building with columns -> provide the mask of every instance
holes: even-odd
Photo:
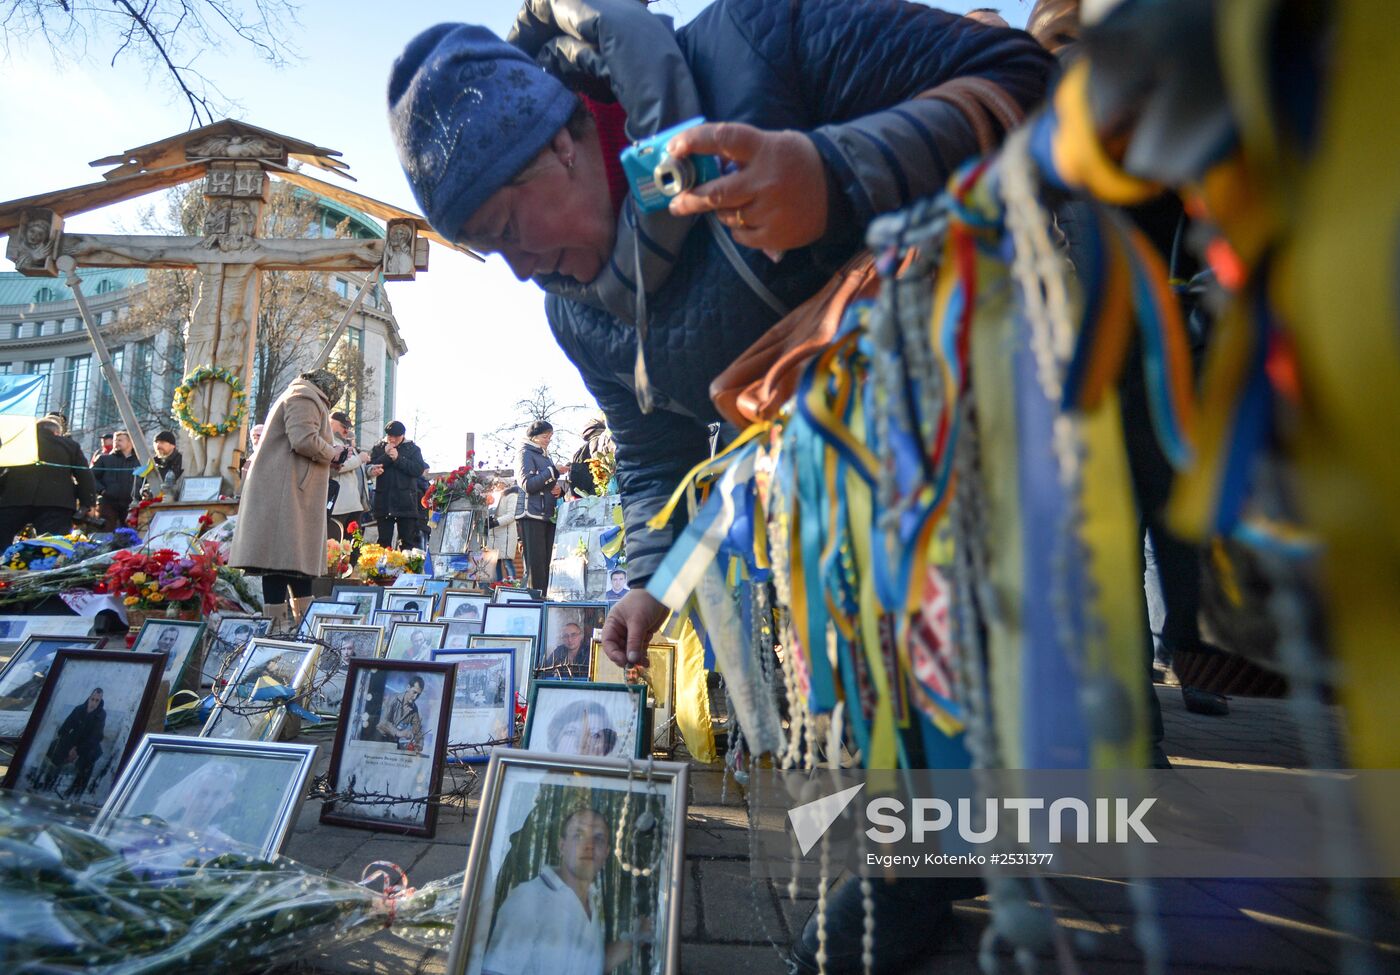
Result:
[[[47,377],[39,411],[60,410],[69,417],[70,434],[89,454],[99,448],[101,434],[122,426],[117,407],[81,320],[76,300],[62,278],[28,277],[15,272],[0,272],[0,374],[38,374]],[[148,439],[168,421],[172,393],[189,367],[171,329],[153,323],[133,329],[126,317],[149,287],[145,269],[80,269],[84,292]],[[364,380],[342,403],[355,420],[357,444],[374,443],[395,411],[398,360],[407,350],[382,285],[371,289],[350,323],[344,340],[362,356]],[[385,229],[371,217],[324,197],[316,197],[321,225],[309,228],[308,236],[332,237],[343,223],[352,237],[383,239]],[[318,336],[336,323],[308,323],[307,340],[295,346],[299,359],[281,375],[283,385],[305,368],[320,350]],[[364,277],[352,272],[325,272],[325,277],[341,308],[350,306]],[[249,389],[249,405],[257,401],[257,387]]]

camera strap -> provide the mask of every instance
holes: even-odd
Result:
[[[705,221],[725,257],[754,294],[780,317],[786,316],[791,309],[766,286],[743,259],[727,230],[719,220],[717,214],[713,211],[705,213]]]

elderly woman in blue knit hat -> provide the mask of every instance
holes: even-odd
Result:
[[[672,541],[675,526],[655,532],[645,526],[685,473],[709,453],[708,425],[720,420],[709,398],[709,383],[786,312],[814,294],[861,245],[870,218],[941,189],[955,166],[978,150],[974,130],[956,106],[915,96],[956,77],[974,75],[996,82],[1024,108],[1041,97],[1052,61],[1028,36],[899,0],[718,0],[679,31],[635,0],[529,0],[507,41],[474,25],[440,24],[414,39],[394,66],[388,90],[391,120],[404,169],[425,215],[439,233],[482,251],[500,253],[520,280],[531,279],[548,293],[546,308],[552,331],[604,411],[616,440],[617,476],[624,506],[631,592],[614,605],[604,630],[605,649],[618,663],[645,664],[645,646],[666,612],[643,588]],[[718,154],[728,173],[674,197],[668,209],[644,213],[627,191],[618,156],[628,144],[701,114],[716,122],[688,129],[669,143],[672,155]]]

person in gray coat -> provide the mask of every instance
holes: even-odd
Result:
[[[526,493],[526,509],[517,521],[524,546],[524,557],[529,587],[547,593],[551,556],[555,533],[555,502],[561,491],[560,482],[561,472],[546,452],[554,434],[552,425],[547,420],[536,420],[527,428],[525,440],[521,446],[516,467],[516,481]]]

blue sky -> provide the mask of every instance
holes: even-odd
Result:
[[[413,35],[438,22],[472,20],[505,34],[520,6],[517,0],[413,0],[392,4],[367,0],[304,0],[291,41],[301,58],[279,71],[259,61],[245,46],[202,53],[195,65],[236,103],[229,116],[341,151],[360,192],[411,209],[415,207],[390,139],[383,95],[390,65]],[[541,382],[549,384],[563,403],[591,403],[576,371],[555,345],[544,318],[542,293],[532,284],[517,282],[499,258],[482,265],[434,245],[430,270],[414,281],[387,285],[409,351],[399,368],[398,411],[437,470],[460,464],[464,432],[486,433],[510,419],[512,403]],[[40,44],[11,44],[3,65],[7,96],[0,100],[0,131],[7,134],[7,148],[0,156],[0,199],[11,199],[98,179],[88,161],[188,129],[189,109],[165,84],[153,80],[134,57],[109,65],[114,43],[94,36],[82,61],[58,60]],[[68,230],[105,232],[135,225],[136,206],[127,205],[70,218]],[[706,0],[662,0],[652,8],[684,23],[709,4]],[[1028,0],[1005,0],[1002,14],[1015,25],[1025,21]],[[980,0],[959,0],[935,5],[958,11],[995,4]]]

